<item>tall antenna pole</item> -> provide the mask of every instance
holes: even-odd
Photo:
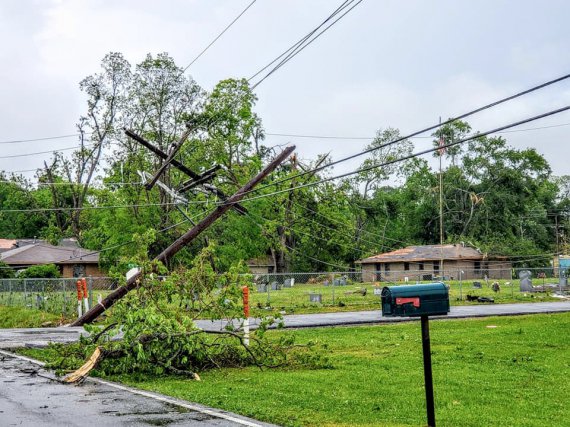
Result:
[[[440,274],[443,278],[444,273],[443,270],[443,243],[444,239],[443,222],[443,182],[442,163],[442,159],[445,148],[444,150],[443,148],[439,150],[439,200],[439,215],[440,237]],[[445,143],[443,139],[443,133],[440,134],[440,139],[438,142],[440,146],[444,145]],[[440,126],[441,125],[441,116],[439,119]],[[440,127],[440,133],[442,128]]]

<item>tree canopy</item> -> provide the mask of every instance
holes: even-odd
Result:
[[[101,258],[106,267],[119,266],[119,259],[134,252],[131,236],[155,229],[156,240],[149,246],[150,257],[158,253],[192,223],[217,206],[222,193],[232,194],[269,160],[277,149],[265,146],[262,120],[255,111],[256,97],[245,79],[227,79],[219,82],[210,92],[204,90],[165,53],[147,57],[134,68],[120,53],[110,53],[103,59],[100,71],[82,80],[79,86],[86,98],[85,113],[77,120],[80,148],[69,158],[57,152],[32,182],[16,175],[0,174],[0,236],[4,238],[43,238],[54,242],[63,237],[76,237],[83,247],[101,251]],[[426,157],[397,161],[413,152],[412,141],[388,144],[401,136],[398,129],[382,127],[367,148],[373,150],[350,178],[320,182],[332,172],[311,170],[334,160],[326,153],[311,161],[292,157],[243,202],[248,214],[230,213],[178,256],[174,264],[185,265],[203,248],[214,242],[218,268],[224,269],[238,261],[269,256],[277,271],[322,271],[354,268],[355,260],[411,244],[439,244],[439,172]],[[534,149],[514,149],[503,136],[480,137],[434,155],[443,157],[443,232],[447,242],[464,241],[495,255],[542,257],[567,250],[570,177],[553,177],[548,162]],[[162,159],[124,134],[126,127],[166,152],[189,125],[192,132],[175,159],[199,174],[219,164],[216,178],[211,182],[221,194],[198,186],[182,194],[172,194],[189,178],[172,166],[160,178],[161,184],[149,191],[142,184],[162,163]],[[468,122],[457,121],[444,126],[432,135],[435,143],[461,140],[473,132]],[[396,162],[379,168],[385,162]]]

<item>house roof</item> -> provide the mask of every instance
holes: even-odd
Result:
[[[11,249],[15,247],[17,242],[15,239],[0,239],[0,252],[3,252]]]
[[[50,264],[98,264],[99,260],[99,254],[82,248],[53,246],[45,243],[38,243],[23,246],[0,253],[0,259],[8,265],[27,265]]]
[[[30,239],[0,239],[0,253],[13,249],[28,245],[37,244],[44,244],[49,245],[46,240]],[[59,241],[58,246],[68,247],[73,248],[80,248],[76,238],[64,238]]]
[[[410,246],[390,252],[380,254],[363,259],[357,262],[362,264],[396,262],[416,262],[440,260],[442,258],[445,260],[481,260],[485,257],[479,250],[472,247],[466,246],[459,244],[448,244],[444,245]]]

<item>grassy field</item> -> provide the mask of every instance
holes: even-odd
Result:
[[[300,342],[315,340],[326,345],[334,369],[314,370],[292,370],[224,369],[200,373],[203,381],[197,382],[171,377],[141,379],[129,376],[114,379],[138,387],[221,408],[285,426],[425,426],[425,416],[420,327],[419,322],[368,327],[326,328],[271,333],[294,333]],[[570,426],[570,408],[565,400],[569,394],[570,352],[570,313],[560,314],[430,322],[437,422],[442,426]],[[25,353],[40,358],[51,357],[46,351],[28,349]]]
[[[0,328],[22,328],[48,326],[56,326],[61,323],[62,320],[60,316],[43,311],[18,307],[12,307],[0,306]]]
[[[267,292],[252,292],[251,297],[254,316],[267,312],[265,308],[268,304],[274,309],[288,313],[286,314],[343,311],[374,310],[380,309],[380,296],[374,294],[374,289],[380,290],[385,284],[377,285],[370,283],[362,284],[358,283],[345,286],[324,286],[320,284],[297,284],[292,288],[285,288],[281,290],[271,290]],[[446,281],[445,283],[450,286],[450,305],[472,305],[478,303],[465,301],[467,295],[491,297],[497,303],[506,303],[556,301],[549,292],[531,293],[523,293],[519,291],[519,281],[503,281],[499,281],[502,289],[498,292],[494,292],[490,286],[482,282],[482,289],[474,289],[471,282]],[[310,303],[310,294],[321,294],[321,303]],[[366,294],[362,295],[359,291],[363,291],[366,288]]]
[[[380,291],[385,284],[363,283],[352,283],[346,286],[325,286],[321,283],[316,284],[296,284],[291,288],[286,288],[264,292],[252,291],[251,296],[251,316],[263,316],[278,312],[285,314],[299,314],[346,311],[380,310],[380,296],[375,294],[374,290]],[[474,305],[479,303],[466,301],[467,295],[491,297],[498,303],[558,301],[549,292],[531,293],[523,293],[519,291],[519,281],[503,281],[499,281],[501,288],[500,292],[494,292],[491,286],[482,282],[482,289],[474,289],[471,282],[445,281],[450,287],[450,305]],[[0,305],[10,305],[42,310],[71,319],[75,318],[76,308],[76,297],[74,292],[45,291],[41,292],[0,292]],[[99,295],[103,298],[109,294],[110,290],[93,290],[92,295],[92,302],[96,301]],[[310,294],[319,294],[322,302],[318,303],[310,301]]]

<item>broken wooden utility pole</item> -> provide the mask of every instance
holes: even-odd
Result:
[[[193,171],[183,164],[172,158],[165,152],[144,139],[139,135],[130,130],[124,128],[126,135],[139,143],[164,160],[165,164],[169,164],[193,179],[182,184],[182,187],[177,191],[183,192],[195,186],[200,185],[207,191],[222,199],[223,201],[227,200],[227,196],[223,192],[213,185],[205,183],[209,180],[213,179],[216,172],[222,167],[218,165],[200,174]],[[247,213],[247,210],[242,206],[236,203],[233,207],[238,213],[243,214]]]
[[[181,148],[183,144],[190,135],[193,129],[189,126],[182,136],[178,141],[171,145],[169,149],[168,154],[166,158],[153,177],[146,183],[145,188],[150,191],[155,184],[174,159],[175,156]]]
[[[231,208],[268,175],[276,169],[294,150],[296,146],[291,146],[286,148],[274,159],[257,175],[202,220],[174,242],[153,260],[165,263],[186,245],[197,237],[213,223]],[[93,321],[107,309],[124,296],[131,290],[135,288],[142,272],[139,271],[130,278],[125,285],[118,288],[90,310],[70,325],[73,326],[81,326]]]

